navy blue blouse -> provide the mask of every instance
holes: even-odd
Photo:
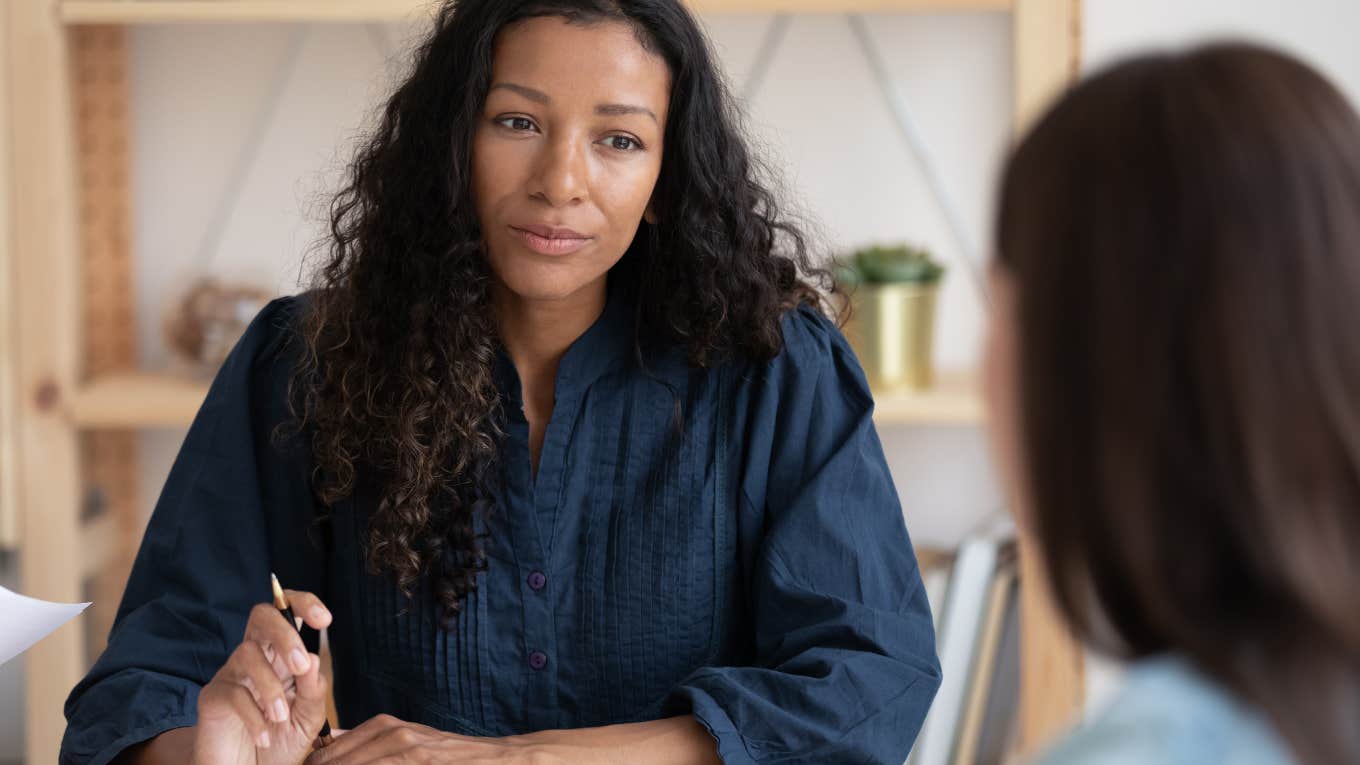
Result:
[[[509,414],[497,508],[487,526],[489,566],[452,629],[440,630],[438,605],[425,583],[408,604],[387,577],[367,574],[361,547],[376,500],[373,486],[361,485],[319,525],[305,441],[272,445],[271,430],[287,417],[285,391],[291,364],[289,337],[302,298],[276,299],[255,319],[215,379],[157,502],[105,651],[68,699],[61,762],[101,765],[132,744],[195,721],[197,695],[240,642],[251,605],[270,600],[269,572],[276,571],[286,587],[317,592],[334,613],[329,632],[339,727],[350,728],[380,712],[462,734],[489,736],[640,721],[691,712],[715,738],[724,763],[903,763],[940,682],[931,616],[892,480],[871,418],[872,401],[862,370],[835,325],[806,307],[783,319],[785,350],[769,363],[731,361],[707,370],[689,367],[678,348],[639,367],[632,349],[630,309],[617,297],[562,358],[537,474],[532,474],[517,377],[503,355],[496,374]]]

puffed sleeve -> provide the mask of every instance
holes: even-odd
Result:
[[[281,298],[270,303],[256,316],[219,371],[186,436],[151,516],[104,652],[65,701],[67,725],[60,751],[61,764],[105,764],[127,747],[173,728],[194,725],[198,694],[241,641],[251,606],[271,600],[269,574],[275,571],[287,588],[320,592],[324,582],[324,541],[316,526],[308,481],[310,466],[299,436],[280,442],[270,440],[274,426],[287,416],[286,387],[292,365],[286,358],[287,341],[302,298]],[[307,636],[314,651],[315,636]]]
[[[942,679],[930,612],[896,492],[872,420],[873,403],[863,372],[841,333],[821,315],[805,307],[784,319],[785,350],[773,362],[743,375],[736,397],[736,419],[742,453],[740,551],[754,634],[755,661],[749,665],[702,668],[689,677],[671,698],[670,711],[690,711],[715,738],[724,763],[880,763],[900,765],[906,758]]]

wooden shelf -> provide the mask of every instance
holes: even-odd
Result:
[[[81,173],[92,163],[78,156],[74,135],[93,135],[106,145],[110,108],[82,109],[76,86],[93,88],[98,99],[127,100],[122,76],[81,78],[79,47],[83,26],[223,22],[418,22],[435,7],[434,0],[0,0],[0,161],[0,216],[0,264],[10,277],[0,301],[4,336],[25,339],[0,351],[0,373],[8,370],[10,418],[0,428],[11,473],[0,477],[0,489],[11,492],[7,505],[18,513],[9,529],[22,529],[21,576],[36,597],[71,603],[80,599],[84,574],[101,568],[95,585],[113,593],[122,586],[110,572],[135,552],[139,527],[103,518],[82,525],[82,450],[91,440],[81,430],[186,426],[196,415],[209,389],[205,381],[137,372],[103,375],[88,355],[81,324],[89,295],[84,288],[87,237],[101,225],[125,230],[134,216],[133,199],[110,193],[84,194],[91,187]],[[1081,0],[689,0],[699,13],[1008,12],[1011,24],[1012,93],[1018,131],[1077,73]],[[1047,600],[1033,543],[1027,540],[1020,545],[1024,568],[1019,742],[1022,752],[1034,752],[1083,708],[1082,653]],[[27,651],[25,762],[56,762],[63,733],[62,704],[89,666],[87,650],[98,643],[71,623]],[[937,388],[920,394],[879,392],[876,420],[881,426],[973,424],[983,421],[974,375],[944,376]],[[59,391],[55,410],[49,391]],[[81,369],[95,376],[82,381]]]
[[[875,392],[875,421],[877,425],[978,425],[984,421],[984,409],[978,392],[976,375],[970,372],[957,371],[938,374],[935,388],[921,392]]]
[[[428,0],[64,0],[60,4],[61,20],[68,24],[129,24],[227,22],[369,22],[399,21],[430,13],[438,5]],[[1010,10],[1016,0],[691,0],[690,6],[700,13],[758,12],[817,13],[950,11],[965,10]]]
[[[85,384],[73,398],[70,408],[71,419],[77,427],[94,428],[188,427],[206,397],[208,382],[166,374],[127,372],[100,377]]]
[[[160,373],[126,372],[97,378],[87,383],[74,397],[70,407],[71,420],[77,427],[92,428],[188,427],[207,394],[208,382]],[[983,419],[983,409],[976,393],[975,377],[972,373],[954,372],[941,374],[936,388],[926,392],[894,392],[876,393],[875,421],[879,425],[979,425]]]

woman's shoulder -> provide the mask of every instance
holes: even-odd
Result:
[[[1290,765],[1294,762],[1266,721],[1182,658],[1164,657],[1137,662],[1129,671],[1123,688],[1104,709],[1041,758],[1036,765],[1140,765],[1153,762],[1168,765],[1211,765],[1224,762],[1236,765]]]
[[[841,391],[859,409],[872,406],[872,397],[864,374],[848,342],[834,321],[815,306],[805,303],[786,311],[779,321],[781,347],[771,358],[758,359],[740,355],[730,361],[737,372],[738,388],[755,397],[781,399],[814,389]]]
[[[300,348],[299,322],[308,300],[308,293],[276,297],[260,308],[245,328],[214,376],[201,412],[207,414],[223,409],[233,411],[240,409],[242,401],[252,402],[244,407],[253,413],[278,419],[285,408],[288,382],[296,367],[296,356]]]
[[[818,307],[806,302],[786,311],[780,319],[781,346],[775,356],[764,363],[767,368],[789,372],[820,374],[827,372],[854,372],[860,369],[852,349],[836,322]]]
[[[724,367],[721,379],[733,381],[724,385],[739,423],[757,422],[770,427],[778,427],[792,418],[805,423],[814,417],[838,432],[872,416],[874,400],[864,373],[850,346],[834,321],[813,306],[803,305],[786,312],[780,319],[781,346],[770,358],[737,357]]]
[[[780,321],[784,345],[782,353],[800,359],[824,359],[843,349],[849,351],[849,346],[836,323],[819,308],[805,302],[786,312]]]
[[[271,300],[261,307],[246,327],[232,352],[233,359],[229,358],[229,362],[239,360],[257,371],[263,362],[276,362],[294,347],[293,341],[299,336],[299,324],[312,296],[309,291],[297,294],[280,296]]]

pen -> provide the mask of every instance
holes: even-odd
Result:
[[[295,619],[293,612],[284,592],[276,576],[271,572],[271,580],[274,604],[290,625],[295,627],[301,635],[301,628]],[[314,748],[322,748],[329,745],[332,740],[332,735],[328,720],[323,716],[323,723],[318,736],[314,744]]]

